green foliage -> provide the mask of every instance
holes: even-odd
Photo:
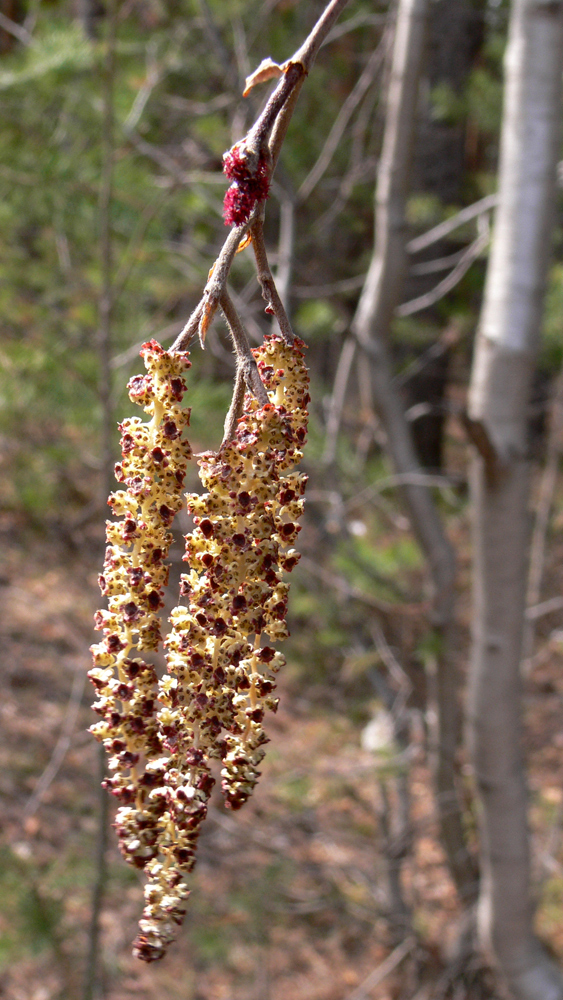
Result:
[[[540,361],[543,368],[554,374],[558,371],[563,363],[563,330],[562,326],[563,306],[563,264],[557,263],[551,267],[545,303],[545,310],[543,320]]]

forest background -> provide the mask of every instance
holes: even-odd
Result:
[[[502,989],[479,957],[455,954],[462,914],[440,843],[430,775],[435,743],[436,664],[441,650],[430,618],[427,566],[414,539],[360,358],[351,358],[348,392],[341,394],[351,324],[372,251],[374,186],[382,143],[395,7],[354,0],[333,31],[302,91],[268,203],[265,233],[296,331],[307,342],[312,381],[311,429],[304,467],[310,476],[308,509],[291,597],[288,662],[260,789],[245,811],[233,818],[216,801],[202,842],[186,926],[165,964],[147,970],[129,956],[143,886],[121,860],[110,833],[105,872],[99,863],[98,749],[88,734],[90,693],[84,686],[103,537],[109,450],[117,454],[116,418],[131,412],[124,385],[139,369],[138,347],[152,336],[169,345],[198,300],[210,266],[224,238],[222,154],[253,122],[262,94],[241,98],[245,78],[266,54],[282,61],[298,46],[325,5],[284,0],[208,0],[171,4],[127,0],[118,6],[2,3],[0,22],[0,217],[0,364],[3,700],[1,906],[0,995],[10,998],[220,998],[501,997]],[[490,203],[475,217],[411,254],[404,303],[427,295],[423,308],[405,308],[393,323],[394,375],[437,505],[458,553],[457,663],[463,676],[468,652],[470,565],[465,397],[486,264]],[[419,96],[408,222],[411,241],[495,191],[508,4],[491,0],[436,0],[431,11]],[[561,443],[556,382],[562,360],[563,230],[559,203],[539,366],[530,418],[539,487],[552,470],[551,514],[541,593],[535,594],[525,696],[538,931],[554,952],[563,957],[561,654],[561,491],[556,475]],[[205,352],[194,347],[186,402],[192,407],[192,443],[196,451],[219,445],[235,364],[220,321],[208,333]],[[240,253],[233,268],[233,295],[256,343],[270,327],[249,260]],[[476,815],[468,764],[461,748],[456,763],[469,843],[475,849]],[[100,943],[91,931],[92,902],[102,891]],[[179,576],[185,517],[172,553]]]

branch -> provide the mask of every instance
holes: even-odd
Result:
[[[394,314],[400,317],[405,317],[419,312],[433,305],[451,291],[462,279],[472,264],[479,256],[489,243],[490,235],[488,230],[480,234],[464,252],[458,262],[449,275],[428,292],[412,300],[397,307]]]
[[[221,307],[228,325],[235,348],[237,359],[237,372],[241,371],[248,390],[254,394],[261,406],[266,405],[269,401],[269,397],[259,374],[256,362],[252,354],[244,328],[233,304],[225,289],[221,298]],[[235,395],[237,390],[235,385]]]
[[[385,45],[381,41],[372,53],[364,70],[340,110],[318,158],[315,164],[299,188],[297,195],[298,201],[306,201],[328,168],[352,115],[372,84],[385,56]]]
[[[406,249],[409,254],[414,254],[437,242],[454,230],[478,216],[495,208],[498,203],[498,194],[493,194],[483,198],[461,210],[426,233],[412,240],[407,244]]]
[[[26,28],[7,17],[4,13],[0,13],[0,28],[13,36],[24,45],[30,47],[34,46],[36,43],[32,36]]]
[[[374,969],[370,974],[345,1000],[367,1000],[373,991],[414,949],[417,943],[416,938],[411,936],[407,938],[396,947],[379,966]]]
[[[241,143],[248,149],[268,153],[271,163],[269,175],[273,174],[281,146],[294,110],[300,88],[313,63],[320,48],[339,15],[350,0],[331,0],[324,12],[303,44],[281,69],[283,74],[262,112]],[[232,228],[212,269],[201,300],[172,346],[172,351],[184,350],[197,332],[203,347],[206,332],[221,301],[235,255],[250,229],[261,285],[269,306],[278,320],[282,334],[289,343],[293,343],[293,334],[286,314],[276,289],[268,262],[262,234],[262,221],[263,203],[258,203],[247,221]],[[134,140],[140,149],[145,141],[135,136]],[[175,174],[175,164],[167,164],[167,168]]]
[[[35,785],[34,790],[24,807],[22,815],[24,820],[34,815],[40,806],[48,789],[56,777],[70,747],[75,728],[85,684],[86,674],[81,665],[76,669],[64,719],[58,739],[49,762]]]
[[[289,319],[276,287],[272,273],[269,265],[263,233],[263,218],[262,213],[252,225],[250,230],[252,239],[252,245],[255,256],[258,280],[262,289],[262,295],[267,303],[266,310],[274,315],[277,321],[282,335],[288,344],[293,345],[294,336]]]
[[[349,0],[331,0],[324,12],[301,47],[292,58],[291,62],[301,62],[308,73],[314,62],[319,50],[339,16],[347,4]]]

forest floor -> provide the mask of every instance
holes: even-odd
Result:
[[[387,915],[385,839],[382,834],[383,791],[393,796],[393,760],[384,768],[361,745],[361,724],[346,709],[346,696],[316,680],[312,686],[289,670],[280,681],[281,706],[267,724],[271,740],[256,795],[240,813],[229,813],[215,796],[201,839],[188,915],[178,940],[164,961],[147,967],[131,957],[130,945],[142,906],[142,879],[121,860],[112,831],[107,856],[109,875],[102,915],[104,1000],[441,1000],[500,1000],[503,991],[475,957],[461,964],[447,963],[459,933],[460,911],[439,844],[424,743],[424,725],[400,766],[408,766],[414,841],[403,865],[402,882],[412,916],[412,932],[392,931]],[[81,1000],[83,996],[98,820],[98,746],[86,730],[92,721],[89,684],[83,680],[89,665],[92,614],[99,601],[94,558],[65,552],[52,540],[30,536],[10,514],[0,524],[3,546],[0,580],[2,613],[0,786],[3,802],[0,850],[0,997],[4,1000]],[[538,932],[563,961],[563,808],[562,647],[560,611],[540,620],[538,651],[525,685],[526,745],[529,761],[536,890],[539,898]],[[550,549],[549,593],[562,593],[563,543]]]

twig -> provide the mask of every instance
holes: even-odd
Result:
[[[430,307],[442,298],[456,286],[466,273],[471,265],[485,248],[489,242],[490,236],[488,228],[486,232],[482,232],[464,252],[450,274],[427,293],[397,307],[394,313],[400,317],[407,317]]]
[[[452,254],[447,255],[443,257],[411,265],[410,270],[410,274],[414,276],[422,276],[429,274],[440,272],[456,265],[465,254],[466,249],[465,247],[460,250]]]
[[[273,173],[302,82],[309,71],[323,41],[349,0],[331,0],[324,12],[301,47],[286,63],[283,75],[259,117],[246,136],[245,145],[262,149],[267,145],[271,160]],[[197,331],[203,344],[206,332],[220,303],[234,257],[248,230],[253,227],[253,245],[257,259],[260,280],[268,302],[278,320],[282,334],[292,344],[293,333],[273,281],[266,254],[262,234],[262,206],[257,206],[248,221],[231,229],[207,282],[202,299],[171,348],[175,351],[185,349]],[[173,161],[164,165],[175,177],[178,173],[178,169]],[[145,141],[132,133],[133,141],[142,149]],[[150,154],[157,156],[151,147]]]
[[[269,398],[267,392],[259,374],[256,362],[253,356],[242,324],[230,297],[225,289],[222,295],[220,304],[229,328],[237,357],[237,374],[241,372],[247,387],[256,397],[261,406],[267,405]],[[235,397],[238,391],[235,383]]]
[[[356,350],[356,339],[350,336],[343,344],[334,380],[333,390],[331,395],[327,420],[325,443],[323,458],[323,463],[328,466],[334,461],[336,454],[336,445],[341,423],[347,387]]]
[[[261,212],[250,227],[252,242],[257,268],[257,277],[262,289],[262,295],[267,303],[267,310],[271,311],[277,320],[281,334],[288,344],[293,345],[294,335],[285,309],[278,292],[269,266],[263,233],[263,216]]]
[[[346,99],[337,116],[320,154],[315,164],[299,188],[297,198],[302,202],[306,201],[328,168],[352,115],[372,84],[385,56],[385,46],[381,41],[371,54],[367,64],[352,90]]]
[[[289,319],[289,307],[295,234],[295,200],[284,191],[280,199],[280,220],[277,263],[275,280],[281,302]]]
[[[407,244],[406,249],[409,254],[414,254],[437,242],[466,223],[496,207],[498,203],[498,194],[493,194],[483,198],[461,210],[451,217],[434,227],[426,233],[412,240]]]
[[[296,298],[303,299],[328,297],[355,290],[362,287],[365,281],[365,274],[333,282],[328,284],[308,286],[295,286],[293,290],[293,294]]]
[[[393,377],[393,385],[399,387],[404,387],[408,382],[422,371],[427,365],[436,360],[458,343],[460,339],[460,331],[454,322],[446,328],[437,341],[428,348],[425,352],[415,359],[401,372]]]
[[[417,943],[415,936],[409,936],[395,948],[379,966],[371,972],[369,976],[354,990],[347,996],[346,1000],[365,1000],[369,995],[414,949]]]
[[[147,49],[147,74],[144,82],[139,89],[136,95],[130,112],[123,124],[123,130],[127,134],[136,129],[148,101],[161,76],[158,66],[154,57],[155,47],[153,43],[150,43]]]
[[[96,843],[95,866],[95,878],[92,890],[91,917],[88,939],[89,943],[83,995],[83,1000],[93,1000],[96,995],[96,984],[101,976],[101,971],[99,967],[99,938],[100,934],[99,921],[100,915],[104,901],[107,878],[107,866],[106,855],[108,839],[109,813],[109,800],[107,792],[101,786],[106,776],[104,747],[100,745],[97,756],[98,762],[98,779],[101,792],[99,799],[98,835]]]
[[[459,481],[450,476],[433,475],[420,472],[411,472],[409,473],[400,473],[389,475],[366,487],[345,503],[345,507],[356,505],[360,501],[366,501],[385,490],[406,485],[432,488],[433,487],[450,487]]]
[[[367,594],[359,588],[348,583],[345,578],[325,569],[306,556],[301,556],[300,565],[306,570],[329,586],[345,596],[359,601],[379,611],[383,614],[410,614],[414,612],[418,613],[424,605],[420,604],[394,604],[386,602]]]
[[[146,339],[146,337],[112,358],[111,363],[112,369],[116,369],[121,367],[138,358],[139,351]],[[181,323],[175,322],[166,326],[159,330],[154,331],[152,334],[160,343],[164,343],[167,339],[178,335],[179,330],[183,328]],[[150,338],[151,333],[147,334]]]
[[[301,62],[308,73],[314,62],[319,50],[339,16],[347,4],[349,0],[331,0],[304,43],[292,58],[291,62]]]
[[[225,420],[224,429],[224,434],[221,447],[229,443],[234,437],[237,423],[243,411],[243,407],[246,383],[242,365],[237,369],[233,394],[231,403]]]
[[[30,33],[26,28],[10,19],[4,13],[0,13],[0,28],[10,34],[27,47],[31,47],[35,45],[35,41]]]
[[[122,292],[128,281],[135,265],[135,253],[141,244],[150,224],[174,189],[172,186],[160,192],[154,200],[146,206],[140,217],[127,247],[122,256],[114,283],[114,298],[118,297]]]
[[[563,608],[563,597],[554,597],[535,605],[529,606],[526,610],[526,618],[530,621],[534,621],[543,616]]]
[[[397,684],[399,689],[392,710],[398,714],[402,712],[405,704],[412,690],[412,684],[410,680],[391,649],[388,644],[383,631],[377,622],[372,622],[370,629],[374,643],[378,652],[390,675]]]
[[[56,777],[67,753],[71,743],[85,685],[86,675],[81,663],[75,673],[64,719],[58,739],[49,762],[37,782],[33,792],[23,809],[23,816],[24,820],[35,814],[40,806],[48,789]]]
[[[353,30],[369,25],[378,26],[387,23],[388,17],[387,13],[377,14],[371,14],[361,13],[348,19],[332,29],[324,41],[323,46],[327,45]]]

